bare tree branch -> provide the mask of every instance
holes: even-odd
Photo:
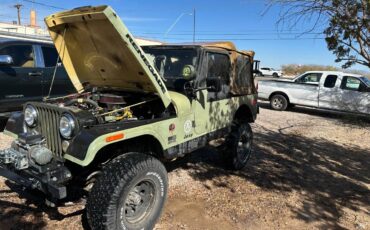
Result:
[[[356,63],[370,67],[370,0],[271,0],[269,4],[276,4],[282,7],[277,22],[278,28],[283,28],[287,27],[291,30],[300,26],[306,28],[301,35],[314,31],[321,30],[326,37],[328,49],[334,53],[337,57],[336,61],[344,61],[343,67],[346,68]]]

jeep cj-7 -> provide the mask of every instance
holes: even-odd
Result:
[[[257,95],[252,76],[253,51],[240,51],[230,42],[178,45],[164,45],[140,47],[116,13],[108,6],[79,8],[51,15],[45,21],[66,70],[78,93],[58,98],[48,98],[43,102],[30,102],[25,104],[23,112],[15,113],[7,123],[5,134],[15,137],[11,147],[0,152],[0,174],[28,188],[42,190],[53,204],[76,192],[76,187],[87,193],[86,211],[89,224],[94,229],[148,229],[153,227],[161,214],[167,195],[168,183],[167,172],[162,162],[172,160],[205,146],[210,140],[225,137],[223,155],[229,168],[242,169],[250,157],[252,141],[252,131],[249,123],[254,122],[257,112]]]

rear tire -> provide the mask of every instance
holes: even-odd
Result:
[[[270,105],[272,109],[280,111],[283,111],[287,109],[289,103],[286,97],[280,94],[275,94],[277,95],[272,96],[270,100]]]
[[[239,170],[245,167],[247,163],[250,158],[252,151],[253,133],[249,123],[245,122],[240,122],[234,121],[231,127],[231,130],[229,134],[226,139],[224,147],[225,147],[223,153],[224,159],[228,168],[235,170]]]
[[[130,229],[152,229],[160,216],[163,209],[167,194],[168,182],[166,169],[160,161],[153,157],[142,153],[128,153],[114,159],[106,165],[90,193],[86,207],[89,224],[92,229],[123,230]]]

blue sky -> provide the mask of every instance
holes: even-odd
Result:
[[[137,36],[172,42],[192,42],[193,22],[192,10],[196,9],[196,41],[213,40],[232,40],[239,49],[256,51],[256,59],[261,60],[261,65],[278,68],[284,64],[313,64],[341,66],[334,62],[335,56],[327,50],[325,42],[322,35],[314,34],[301,35],[309,25],[302,25],[298,28],[279,30],[276,24],[280,10],[278,6],[268,7],[268,0],[171,0],[154,1],[144,0],[108,0],[104,1],[98,0],[65,0],[61,1],[43,0],[35,0],[35,5],[29,0],[0,0],[0,21],[9,21],[16,20],[16,9],[11,6],[17,3],[23,4],[22,19],[25,23],[29,21],[29,9],[36,8],[38,15],[38,23],[43,25],[42,18],[52,13],[65,9],[88,5],[111,5],[120,16],[133,34]],[[165,36],[166,32],[175,21],[182,13],[183,15],[169,33]],[[352,69],[369,70],[359,65],[355,65]]]

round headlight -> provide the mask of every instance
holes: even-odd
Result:
[[[76,124],[75,125],[75,121],[73,117],[73,116],[67,113],[61,117],[59,124],[59,129],[60,133],[63,137],[67,139],[71,138],[74,132]]]
[[[37,110],[31,105],[27,105],[24,111],[24,119],[26,124],[30,127],[32,127],[36,125],[37,121]]]

